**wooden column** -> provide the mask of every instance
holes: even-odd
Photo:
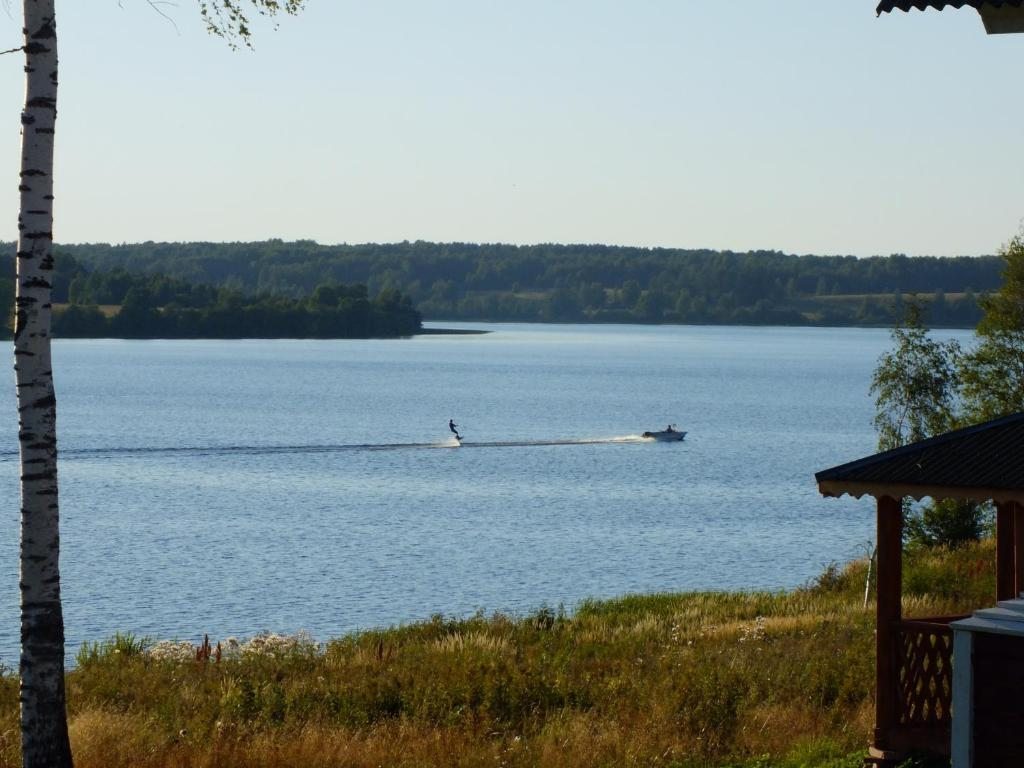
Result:
[[[892,749],[891,732],[899,723],[897,690],[899,667],[897,648],[901,616],[903,511],[902,500],[881,496],[877,501],[877,576],[876,631],[876,707],[873,749],[882,754]]]
[[[1014,598],[1019,597],[1024,590],[1024,506],[1014,501],[1013,508],[1014,546],[1015,576],[1015,591]]]
[[[1016,595],[1015,557],[1014,506],[1013,502],[998,502],[996,506],[996,584],[997,600],[1004,600],[1011,599]]]

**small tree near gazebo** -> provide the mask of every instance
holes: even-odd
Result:
[[[870,496],[877,500],[876,701],[874,727],[868,760],[878,765],[893,765],[911,749],[949,756],[950,752],[953,634],[949,624],[960,617],[904,617],[902,609],[902,574],[903,498],[954,499],[996,503],[997,560],[996,564],[997,600],[1006,600],[1024,593],[1024,413],[1019,413],[863,458],[815,474],[819,490],[825,497]]]

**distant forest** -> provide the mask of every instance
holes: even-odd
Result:
[[[422,319],[409,297],[391,289],[382,290],[371,300],[365,285],[319,284],[309,296],[296,298],[266,293],[252,294],[221,286],[191,283],[162,275],[86,269],[67,253],[57,254],[52,297],[54,308],[52,332],[58,338],[383,338],[408,336],[422,331]],[[12,317],[14,282],[9,278],[1,288],[10,299],[6,317]],[[12,322],[4,329],[10,337]]]
[[[411,321],[417,311],[430,320],[817,325],[891,325],[906,295],[915,294],[929,306],[928,323],[936,327],[973,327],[981,317],[977,296],[1000,287],[1003,261],[999,256],[963,257],[871,257],[792,255],[774,251],[745,252],[638,248],[596,245],[515,245],[416,242],[325,246],[311,241],[249,243],[167,243],[58,245],[54,303],[67,305],[55,325],[56,335],[216,336],[265,335],[279,327],[297,335],[403,335],[409,325],[391,326],[382,317],[397,314]],[[350,313],[360,306],[361,319]]]

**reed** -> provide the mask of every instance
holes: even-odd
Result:
[[[638,595],[581,604],[571,615],[544,608],[529,616],[481,615],[460,619],[437,616],[425,622],[349,635],[321,645],[306,637],[259,636],[248,641],[203,639],[201,645],[146,641],[124,635],[84,647],[67,679],[72,741],[78,768],[185,768],[317,766],[630,766],[776,768],[859,766],[873,716],[873,609],[862,606],[867,560],[827,569],[815,583],[793,591]],[[994,589],[992,542],[952,550],[908,552],[906,571],[908,614],[949,613],[985,605]],[[9,671],[0,676],[0,766],[18,766],[17,677]]]

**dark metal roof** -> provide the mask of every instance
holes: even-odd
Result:
[[[1024,502],[1024,412],[958,430],[864,458],[819,472],[815,476],[821,493],[826,496],[840,496],[847,493],[859,497],[865,495],[871,496],[953,498]]]
[[[1024,4],[1024,0],[881,0],[876,9],[878,14],[898,9],[908,12],[912,7],[922,11],[930,7],[942,11],[947,5],[958,9],[964,6],[969,6],[977,9],[985,5],[1000,8],[1005,6],[1020,8]]]

